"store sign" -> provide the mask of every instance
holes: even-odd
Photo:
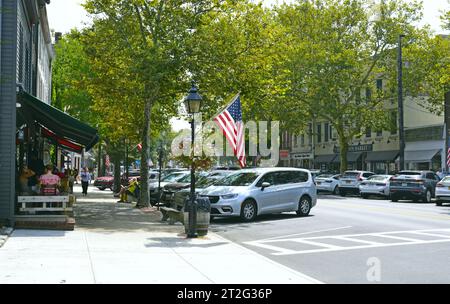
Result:
[[[291,154],[291,158],[295,160],[314,159],[313,158],[313,157],[312,153],[294,153],[296,154]]]
[[[373,151],[373,145],[371,144],[367,144],[365,145],[357,145],[349,146],[348,148],[348,152],[368,152]],[[340,152],[340,148],[339,147],[335,147],[334,149],[334,153],[338,153]]]
[[[288,160],[289,158],[289,150],[281,150],[279,151],[280,159],[283,160]]]

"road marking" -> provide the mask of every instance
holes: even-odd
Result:
[[[291,236],[295,236],[302,235],[312,234],[324,232],[334,231],[343,229],[352,228],[352,226],[346,226],[342,227],[334,228],[329,229],[313,231],[306,232],[294,234],[280,236],[257,240],[257,242],[262,241],[270,240],[274,239],[287,238]]]
[[[245,242],[245,244],[267,249],[272,251],[271,255],[290,255],[311,253],[330,252],[361,249],[376,248],[409,245],[417,245],[439,243],[450,242],[450,236],[437,233],[440,232],[450,232],[450,229],[431,229],[427,230],[397,231],[360,234],[346,235],[338,235],[298,238],[289,238],[265,240],[253,241]],[[287,249],[278,244],[282,242],[288,242],[302,244],[307,244],[317,248],[318,249],[299,250]],[[339,240],[343,240],[366,245],[339,246],[327,243],[330,239]],[[416,239],[395,235],[397,234],[411,234],[431,236],[435,237],[437,239],[427,240]],[[378,237],[381,241],[384,237],[387,242],[376,242],[360,239],[366,237]],[[399,240],[400,242],[391,243],[386,240],[391,239]]]

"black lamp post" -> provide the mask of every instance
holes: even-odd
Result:
[[[197,209],[196,211],[195,192],[195,178],[194,155],[195,131],[195,125],[194,114],[200,112],[202,97],[198,94],[198,90],[193,82],[192,86],[187,97],[186,97],[184,101],[187,112],[192,115],[191,126],[191,174],[190,197],[190,202],[188,212],[188,216],[189,220],[188,225],[188,229],[187,238],[197,238],[196,225],[196,217]]]

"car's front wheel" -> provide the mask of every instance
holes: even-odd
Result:
[[[240,214],[241,219],[247,222],[253,221],[256,218],[257,214],[257,208],[256,203],[252,200],[245,200],[241,207],[241,216]]]
[[[337,186],[336,185],[333,191],[334,196],[335,195],[339,195],[339,187]]]
[[[308,216],[310,212],[311,208],[311,199],[307,196],[303,196],[300,200],[298,208],[297,212],[296,210],[297,215],[302,216]]]
[[[104,187],[98,187],[99,190],[103,191],[107,188]]]
[[[436,204],[436,206],[441,206],[444,204],[440,201],[437,201]]]
[[[368,195],[366,194],[361,194],[361,196],[363,199],[367,199],[368,197]]]

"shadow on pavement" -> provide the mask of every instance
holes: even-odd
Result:
[[[210,248],[223,245],[228,244],[228,242],[224,242],[220,241],[221,242],[197,243],[191,242],[191,240],[185,238],[163,237],[159,237],[155,238],[148,238],[147,240],[152,242],[144,245],[144,246],[148,248],[155,247],[162,248],[160,247],[173,248],[187,247],[191,248],[193,247],[202,248]]]
[[[74,207],[74,214],[76,222],[75,230],[82,228],[106,233],[123,232],[128,232],[140,230],[152,232],[172,232],[179,233],[184,230],[184,226],[179,223],[170,226],[167,222],[161,222],[162,215],[157,209],[152,207],[142,210],[135,208],[136,203],[117,203],[117,198],[114,198],[112,192],[108,191],[93,191],[88,193],[88,196],[84,197],[80,193],[76,193],[77,197],[77,201]]]

